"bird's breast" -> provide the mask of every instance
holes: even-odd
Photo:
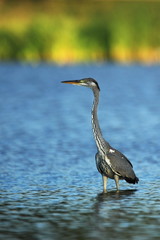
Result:
[[[106,156],[103,155],[103,156],[99,153],[97,153],[96,156],[96,162],[97,168],[98,170],[101,174],[113,179],[114,177],[114,173],[111,168],[109,164],[110,164],[110,162],[108,158],[106,160]]]
[[[106,162],[109,166],[110,167],[111,167],[111,163],[109,158],[105,155],[104,158]]]

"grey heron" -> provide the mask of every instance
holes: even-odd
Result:
[[[112,147],[111,146],[103,137],[99,123],[97,114],[97,110],[99,101],[99,97],[100,89],[98,84],[96,80],[92,78],[83,78],[85,79],[66,81],[62,81],[62,83],[71,84],[88,87],[93,91],[94,98],[91,115],[92,113],[92,125],[93,133],[97,147],[97,152],[95,156],[97,169],[101,173],[103,181],[103,191],[107,193],[107,184],[108,178],[114,179],[116,186],[118,192],[119,190],[119,180],[124,180],[129,183],[132,184],[138,183],[139,179],[137,177],[134,172],[132,163],[119,151]]]

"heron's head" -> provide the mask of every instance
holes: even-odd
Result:
[[[92,78],[82,78],[84,79],[76,80],[66,81],[62,81],[62,83],[71,84],[82,86],[84,86],[88,87],[92,89],[96,89],[100,91],[99,85],[98,84],[96,80]]]

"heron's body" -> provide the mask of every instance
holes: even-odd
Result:
[[[123,179],[132,184],[138,183],[139,179],[136,176],[133,170],[133,167],[131,163],[122,153],[115,149],[111,147],[109,143],[103,138],[99,124],[97,115],[97,111],[99,99],[99,95],[100,89],[97,82],[94,79],[90,78],[86,78],[84,79],[72,81],[63,81],[63,83],[67,83],[84,86],[91,88],[93,92],[94,96],[94,100],[92,110],[92,124],[93,132],[98,151],[95,157],[96,159],[96,165],[98,170],[101,174],[103,179],[103,189],[105,193],[106,191],[106,187],[108,178],[114,179],[116,184],[117,190],[118,192],[119,188],[119,179]]]

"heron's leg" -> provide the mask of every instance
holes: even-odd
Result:
[[[115,174],[114,177],[114,178],[116,185],[117,191],[119,191],[119,176]]]
[[[107,185],[108,177],[103,175],[102,174],[103,184],[103,191],[104,193],[107,192]]]

